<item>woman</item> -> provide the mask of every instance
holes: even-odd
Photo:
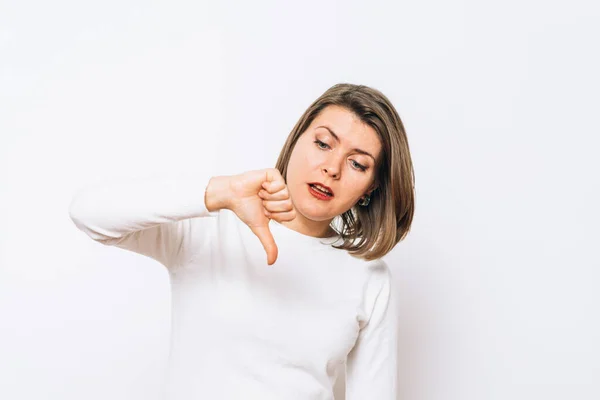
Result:
[[[409,232],[414,212],[414,177],[408,143],[402,123],[390,101],[378,90],[361,85],[337,84],[326,91],[307,109],[290,134],[274,168],[250,171],[232,176],[211,176],[207,173],[169,178],[145,178],[88,187],[75,195],[69,213],[76,226],[94,240],[148,256],[163,264],[169,272],[172,290],[172,332],[167,391],[168,399],[333,399],[333,387],[342,367],[346,365],[346,400],[393,400],[397,394],[397,319],[390,271],[382,258]]]

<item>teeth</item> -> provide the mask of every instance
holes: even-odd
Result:
[[[321,186],[319,185],[314,185],[313,183],[313,187],[314,187],[319,190],[325,193],[330,195],[331,193],[327,190]]]

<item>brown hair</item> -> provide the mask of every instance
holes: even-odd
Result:
[[[293,149],[298,139],[302,135],[312,122],[327,106],[334,105],[343,107],[354,113],[362,122],[370,126],[377,132],[382,144],[382,153],[376,169],[375,183],[377,187],[371,194],[370,203],[366,207],[356,205],[333,220],[331,226],[341,237],[343,243],[335,248],[347,250],[353,256],[367,260],[374,260],[382,257],[392,250],[397,243],[405,238],[410,229],[415,209],[414,174],[407,138],[403,124],[397,112],[387,97],[376,89],[363,85],[340,83],[331,87],[312,103],[300,118],[289,135],[280,153],[275,166],[285,180],[289,160]],[[341,229],[336,229],[334,220],[341,218]]]

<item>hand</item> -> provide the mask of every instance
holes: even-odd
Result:
[[[266,251],[268,265],[275,263],[278,255],[278,249],[268,225],[271,218],[279,222],[293,220],[296,215],[286,184],[278,169],[274,168],[250,171],[229,177],[229,184],[231,195],[228,206],[251,230],[258,238]]]

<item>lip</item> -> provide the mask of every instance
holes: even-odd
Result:
[[[309,185],[319,185],[323,187],[328,190],[331,195],[330,197],[334,197],[334,193],[332,189],[329,187],[319,182],[310,182]]]
[[[333,194],[330,196],[324,194],[316,189],[314,189],[309,185],[314,184],[318,184],[316,183],[311,183],[309,184],[308,185],[308,190],[310,194],[311,194],[318,199],[327,201],[333,199]],[[330,190],[328,187],[323,185],[323,187],[328,188],[326,189]]]

